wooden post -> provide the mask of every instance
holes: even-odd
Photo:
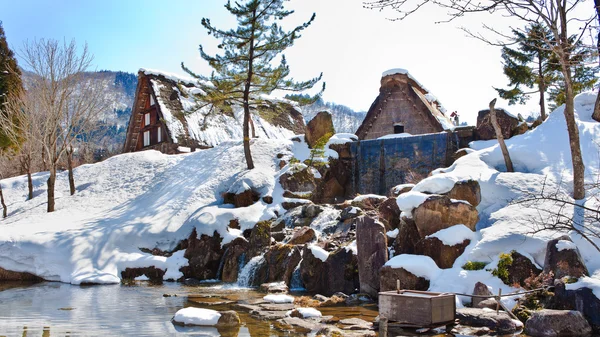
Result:
[[[385,316],[381,316],[380,318],[379,327],[379,336],[382,337],[387,337],[388,333],[388,320]]]
[[[400,294],[400,281],[398,278],[396,283],[397,289],[397,294]]]
[[[501,299],[501,292],[502,292],[500,288],[498,291],[498,295],[496,299],[497,303],[496,308],[496,313],[498,316],[499,312],[500,305]]]

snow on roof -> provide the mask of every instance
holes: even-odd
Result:
[[[148,75],[161,76],[165,78],[174,82],[182,82],[188,84],[193,84],[198,82],[198,79],[193,78],[193,77],[181,75],[177,74],[153,69],[141,68],[138,70],[146,75]]]
[[[395,69],[390,69],[382,73],[382,77],[384,77],[397,74],[409,74],[408,70],[401,68],[393,68]]]

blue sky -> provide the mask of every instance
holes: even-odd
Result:
[[[448,24],[433,24],[444,17],[444,12],[434,7],[426,8],[406,20],[393,22],[386,19],[394,16],[391,12],[381,12],[363,9],[362,0],[290,0],[287,7],[297,10],[287,24],[297,24],[309,18],[314,11],[318,15],[315,22],[286,54],[294,77],[298,79],[308,79],[322,72],[328,87],[323,98],[359,110],[367,110],[377,95],[381,73],[390,68],[406,68],[451,111],[458,110],[462,119],[474,123],[478,110],[486,108],[489,101],[497,95],[492,86],[501,87],[507,82],[503,74],[499,49],[465,36],[458,26],[479,27],[482,21],[491,18],[473,16]],[[141,67],[183,74],[180,65],[182,61],[197,72],[210,73],[208,66],[198,58],[198,45],[203,44],[211,52],[215,52],[215,40],[207,35],[200,23],[201,17],[208,17],[217,27],[228,27],[236,23],[223,8],[225,0],[173,0],[169,1],[145,0],[68,1],[64,0],[0,0],[0,15],[10,46],[17,51],[27,39],[41,38],[74,39],[81,44],[86,42],[94,56],[96,69],[121,70],[135,73]],[[511,111],[527,114],[536,108],[534,103],[524,107],[510,107]]]

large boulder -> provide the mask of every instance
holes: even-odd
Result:
[[[472,307],[477,308],[481,302],[487,300],[489,295],[493,295],[489,289],[485,284],[481,282],[477,282],[475,285],[473,292],[473,295],[478,296],[483,296],[481,297],[473,297],[472,300]]]
[[[478,111],[476,132],[478,140],[485,140],[496,139],[496,134],[491,122],[490,109]],[[506,139],[512,137],[512,130],[518,126],[519,122],[518,118],[513,116],[503,109],[498,108],[495,109],[497,118],[503,137]]]
[[[239,316],[236,311],[230,310],[228,311],[223,311],[219,312],[220,316],[216,325],[218,327],[235,327],[240,325],[241,321]]]
[[[238,193],[228,192],[223,195],[225,205],[226,204],[233,204],[237,208],[250,206],[256,202],[260,199],[260,195],[252,189],[248,189]]]
[[[556,279],[559,279],[568,276],[578,278],[582,276],[590,276],[577,247],[568,236],[562,236],[562,237],[549,241],[547,245],[544,267],[543,271],[546,273],[553,272]]]
[[[451,200],[448,196],[436,195],[432,195],[423,203],[413,210],[413,218],[422,239],[440,230],[445,229],[458,224],[463,224],[474,231],[479,218],[477,209],[474,206],[464,202]]]
[[[548,306],[549,309],[570,310],[576,310],[582,313],[596,333],[600,334],[600,300],[594,293],[592,289],[585,287],[571,290],[567,290],[564,282],[560,280],[556,280],[554,284],[555,287],[554,294]]]
[[[453,268],[452,267],[455,261],[464,252],[466,247],[470,244],[470,240],[466,239],[461,243],[451,246],[445,244],[437,238],[433,237],[429,237],[418,241],[415,246],[416,254],[419,255],[423,255],[431,257],[441,269]]]
[[[361,195],[355,198],[351,201],[351,205],[355,207],[361,208],[361,209],[366,211],[371,210],[377,210],[384,201],[388,199],[387,197],[371,194],[369,195]]]
[[[519,321],[511,318],[507,313],[502,311],[497,314],[492,310],[473,308],[461,308],[456,310],[456,317],[460,323],[463,325],[475,327],[486,327],[497,332],[499,334],[513,334],[519,331],[523,328],[523,324]]]
[[[271,242],[271,237],[270,233],[271,229],[271,221],[260,221],[253,227],[249,236],[249,247],[247,257],[247,261],[254,257],[260,254],[270,246]]]
[[[184,257],[188,259],[188,266],[185,266],[180,269],[186,278],[194,278],[199,280],[212,279],[216,279],[220,263],[225,250],[221,246],[222,237],[215,231],[213,236],[208,236],[203,234],[198,238],[196,230],[194,229],[187,240],[181,243],[181,248],[186,250]]]
[[[279,180],[282,187],[285,190],[284,197],[291,198],[310,199],[315,191],[318,182],[314,174],[313,168],[307,166],[298,162],[297,164],[293,164],[289,170],[281,176]]]
[[[0,282],[13,282],[11,281],[20,282],[42,282],[45,280],[42,278],[37,276],[30,273],[22,272],[16,272],[0,268]]]
[[[393,244],[394,256],[405,254],[416,254],[416,243],[421,239],[417,228],[415,223],[412,219],[406,218],[402,218],[399,225],[399,232],[395,239]]]
[[[479,182],[475,180],[465,180],[455,183],[454,187],[447,194],[447,196],[452,199],[463,200],[469,202],[473,206],[478,206],[481,201],[481,194]]]
[[[300,265],[300,276],[305,289],[309,293],[317,293],[327,295],[328,290],[326,286],[326,277],[327,267],[325,262],[313,254],[310,248],[306,247],[302,253],[302,261]]]
[[[395,290],[397,289],[397,280],[400,280],[400,289],[417,290],[425,291],[429,289],[430,281],[422,277],[418,277],[402,268],[393,268],[390,266],[385,266],[380,269],[380,292]]]
[[[269,283],[283,281],[289,286],[295,267],[296,268],[302,258],[300,251],[300,248],[290,245],[284,244],[276,244],[278,245],[271,246],[264,256],[265,262],[258,270],[256,273],[257,280],[261,282],[267,282]]]
[[[379,221],[383,223],[387,231],[393,230],[399,227],[400,221],[400,213],[401,213],[396,201],[396,198],[389,198],[379,205],[378,210],[378,217]]]
[[[379,270],[388,261],[387,238],[385,228],[382,224],[367,216],[362,216],[357,218],[356,227],[356,233],[358,253],[358,266],[360,285],[360,292],[368,294],[373,298],[377,298],[380,284],[379,275]]]
[[[515,251],[511,252],[512,261],[511,265],[507,266],[508,274],[508,278],[509,284],[518,284],[522,286],[526,286],[526,280],[529,278],[538,276],[542,272],[530,259]]]
[[[248,241],[244,237],[240,237],[235,239],[230,243],[225,246],[225,252],[223,258],[223,264],[221,272],[221,281],[229,283],[236,282],[238,278],[239,267],[243,256],[248,251],[249,245]]]
[[[132,280],[140,276],[146,276],[151,282],[158,283],[162,283],[165,272],[162,270],[153,266],[152,267],[134,268],[125,268],[121,273],[121,278],[124,280]]]
[[[535,337],[540,336],[551,336],[570,337],[589,336],[593,330],[580,312],[568,310],[553,310],[545,309],[533,313],[533,315],[526,321],[525,330],[525,334]]]
[[[330,113],[326,111],[322,111],[317,114],[306,126],[306,130],[305,137],[306,142],[310,148],[314,148],[317,142],[325,137],[324,141],[326,142],[335,132],[334,126],[332,121],[332,117]]]
[[[308,293],[316,293],[330,296],[338,292],[347,293],[354,293],[359,286],[357,269],[358,263],[357,258],[350,249],[343,247],[331,252],[325,261],[314,256],[310,248],[305,248],[302,254],[303,257],[300,266],[300,275],[305,288]]]

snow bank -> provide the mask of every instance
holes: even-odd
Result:
[[[173,318],[174,321],[185,325],[210,326],[215,326],[218,322],[219,318],[222,317],[220,313],[214,310],[199,308],[189,307],[182,309],[178,310]]]
[[[453,246],[461,243],[465,240],[469,240],[472,241],[476,238],[476,234],[470,229],[464,225],[460,224],[441,230],[426,237],[429,238],[431,237],[439,239],[444,245]]]
[[[436,265],[435,261],[428,256],[406,254],[402,254],[394,257],[385,263],[385,265],[395,269],[402,268],[418,277],[422,277],[429,280],[437,279],[442,270]]]
[[[263,297],[264,300],[273,303],[293,303],[294,301],[294,297],[288,295],[280,294],[271,294]]]
[[[164,155],[156,151],[146,151],[119,155],[93,165],[82,165],[74,170],[77,194],[69,196],[67,172],[58,173],[56,187],[56,212],[46,213],[46,173],[33,174],[35,197],[27,202],[27,178],[23,176],[2,180],[3,191],[10,211],[9,217],[0,221],[0,267],[8,270],[33,273],[47,280],[76,284],[87,283],[120,283],[121,272],[127,268],[141,268],[153,266],[166,271],[165,279],[177,279],[182,276],[178,269],[188,263],[181,251],[168,258],[140,252],[140,248],[171,250],[195,228],[199,236],[219,233],[225,244],[242,235],[242,231],[253,227],[258,221],[270,219],[284,212],[281,206],[283,190],[276,182],[278,171],[276,154],[281,153],[291,155],[292,142],[288,140],[274,140],[252,139],[252,151],[257,171],[246,172],[242,141],[225,143],[214,148],[178,156]],[[259,188],[266,194],[273,196],[274,202],[270,205],[260,201],[248,207],[236,208],[223,204],[222,195],[237,181]],[[227,224],[234,218],[239,220],[241,230],[228,229]]]
[[[596,298],[600,299],[600,278],[582,276],[576,283],[565,284],[566,290],[576,290],[582,288],[588,288],[592,290]]]

